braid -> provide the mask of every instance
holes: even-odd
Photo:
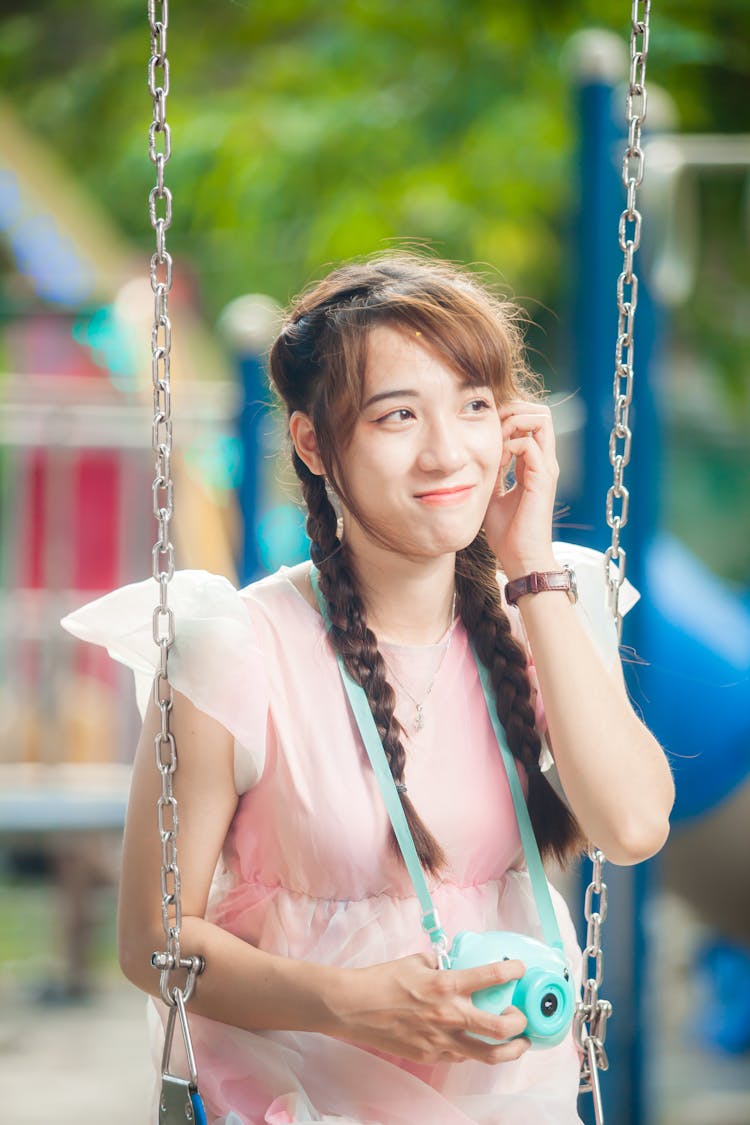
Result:
[[[459,610],[464,624],[480,658],[489,671],[496,698],[497,714],[505,730],[510,750],[526,769],[528,776],[528,809],[542,858],[554,857],[562,866],[586,844],[575,817],[542,774],[539,764],[541,744],[531,703],[526,656],[521,645],[512,637],[508,618],[502,607],[496,576],[496,560],[481,530],[474,541],[457,555],[456,578]]]
[[[327,601],[331,623],[330,638],[352,677],[365,691],[394,781],[402,786],[406,755],[400,739],[401,727],[394,713],[396,696],[386,677],[386,665],[378,648],[376,635],[367,627],[365,610],[347,548],[338,538],[336,514],[328,498],[323,477],[312,473],[295,452],[293,460],[308,510],[307,529],[312,545],[311,554],[320,574],[320,588]],[[426,870],[436,875],[446,863],[444,852],[421,820],[409,797],[402,788],[399,794],[420,861]],[[392,828],[389,842],[393,853],[401,858],[401,851]]]

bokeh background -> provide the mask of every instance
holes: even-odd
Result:
[[[619,181],[631,6],[626,0],[512,4],[465,0],[240,3],[184,1],[170,10],[168,119],[174,148],[165,175],[175,203],[167,247],[175,256],[173,384],[177,565],[205,567],[241,582],[305,555],[304,528],[284,463],[282,426],[266,404],[262,358],[280,306],[332,264],[356,255],[408,244],[470,264],[526,308],[531,354],[553,397],[563,471],[558,536],[606,546],[607,447],[616,322],[617,222],[625,194]],[[156,532],[151,507],[150,256],[155,245],[146,202],[155,178],[146,143],[152,108],[146,85],[149,44],[146,4],[117,0],[101,5],[3,0],[0,12],[0,418],[0,1052],[5,1120],[15,1125],[60,1122],[145,1121],[146,1057],[143,999],[118,975],[114,942],[119,837],[138,722],[130,675],[101,652],[76,643],[58,627],[62,614],[117,585],[148,577]],[[750,679],[750,110],[750,8],[744,0],[700,4],[663,0],[652,14],[643,245],[635,265],[641,279],[634,420],[629,570],[644,596],[625,629],[632,695],[672,756],[679,787],[674,831],[662,856],[635,873],[609,870],[617,902],[606,927],[605,979],[617,1010],[609,1031],[608,1120],[617,1125],[746,1125],[750,1122]],[[559,879],[577,914],[585,872]]]

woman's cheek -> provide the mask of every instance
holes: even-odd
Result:
[[[485,459],[487,466],[487,473],[492,479],[493,487],[499,472],[507,466],[510,460],[510,455],[506,450],[502,440],[502,436],[499,428],[495,439],[489,444],[485,455]]]

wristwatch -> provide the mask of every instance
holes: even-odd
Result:
[[[509,605],[515,605],[520,597],[526,594],[535,594],[547,591],[559,591],[566,592],[571,602],[575,604],[579,598],[575,573],[570,565],[564,564],[562,571],[550,572],[534,572],[512,580],[507,583],[504,590],[506,600]]]

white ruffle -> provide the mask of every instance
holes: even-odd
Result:
[[[261,775],[265,758],[265,736],[269,694],[263,656],[259,649],[245,601],[227,578],[201,570],[176,570],[169,585],[169,605],[174,610],[175,640],[169,655],[169,676],[172,686],[202,711],[222,724],[235,738],[235,782],[239,794],[250,788]],[[143,719],[151,695],[153,678],[160,664],[160,654],[152,633],[152,614],[158,602],[158,586],[152,578],[126,585],[84,605],[61,619],[61,626],[80,640],[104,646],[112,658],[133,670],[137,706]]]

